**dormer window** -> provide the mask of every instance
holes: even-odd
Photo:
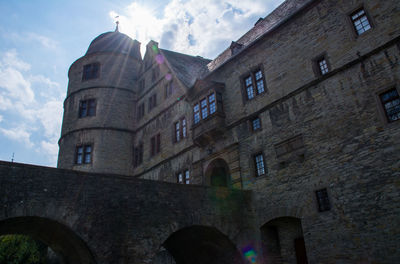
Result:
[[[193,108],[194,120],[194,124],[196,124],[205,119],[209,116],[214,114],[218,111],[222,111],[222,97],[220,93],[213,91],[210,94],[203,98],[197,103],[195,104]]]
[[[84,81],[98,78],[99,77],[100,69],[100,63],[91,63],[93,64],[88,64],[83,66],[83,70],[82,81]]]

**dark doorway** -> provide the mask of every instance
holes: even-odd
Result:
[[[274,263],[290,263],[307,264],[307,257],[301,222],[300,218],[290,217],[279,217],[281,218],[276,218],[268,222],[261,227],[262,248],[263,256],[263,263],[273,264]]]
[[[297,264],[306,264],[308,263],[306,253],[306,251],[304,239],[303,237],[299,237],[294,240],[295,251],[296,253]]]
[[[207,168],[206,173],[206,178],[208,182],[211,186],[223,187],[227,187],[230,185],[230,181],[229,168],[226,162],[222,159],[216,159],[211,162]]]
[[[235,245],[231,241],[229,238],[214,227],[200,226],[190,226],[177,231],[170,235],[170,237],[165,241],[163,245],[173,257],[176,263],[177,264],[243,264],[241,256]]]

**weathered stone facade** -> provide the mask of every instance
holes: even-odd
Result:
[[[296,262],[293,244],[295,239],[303,237],[309,263],[394,263],[400,259],[397,248],[400,216],[399,203],[400,147],[400,121],[389,122],[380,95],[392,89],[400,93],[400,1],[380,1],[288,0],[262,20],[213,61],[160,49],[155,41],[148,43],[143,61],[137,52],[139,43],[129,40],[135,52],[123,52],[114,46],[93,41],[86,55],[72,65],[69,74],[70,80],[65,108],[58,167],[88,172],[121,174],[129,177],[177,183],[180,173],[189,171],[189,184],[204,185],[221,185],[235,189],[251,190],[256,229],[260,231],[253,246],[266,259],[286,263]],[[96,98],[96,115],[79,119],[79,101]],[[82,70],[84,65],[100,61],[101,74],[93,80],[82,81]],[[91,161],[86,164],[76,164],[76,146],[92,144]],[[359,36],[351,16],[362,9],[369,26]],[[329,210],[319,212],[316,191],[326,189]],[[246,80],[250,75],[254,98],[249,99]],[[208,100],[208,116],[203,118],[202,98]],[[262,74],[263,89],[256,86],[258,71]],[[115,42],[124,34],[113,32],[108,34]],[[328,70],[322,74],[319,66],[322,57]],[[212,114],[210,108],[212,93],[215,101],[216,111]],[[260,128],[252,129],[254,118],[259,118]],[[199,121],[195,123],[196,105],[199,105]],[[176,122],[179,122],[179,141],[176,137]],[[186,137],[181,129],[185,118]],[[258,171],[263,164],[264,174]]]

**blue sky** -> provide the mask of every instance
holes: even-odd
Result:
[[[0,0],[0,160],[10,161],[14,152],[14,161],[49,166],[56,166],[58,147],[57,142],[60,135],[62,116],[62,104],[65,97],[68,83],[67,74],[69,66],[85,53],[92,39],[104,32],[114,30],[115,16],[119,15],[120,31],[140,41],[143,48],[150,39],[158,41],[159,47],[193,55],[198,55],[212,59],[229,46],[232,40],[236,40],[253,26],[259,17],[264,17],[284,0],[175,0],[167,1],[141,0],[137,1],[127,0],[16,0],[11,1]]]

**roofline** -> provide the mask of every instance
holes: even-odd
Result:
[[[320,2],[322,0],[309,0],[309,2],[305,4],[291,15],[283,19],[278,23],[270,29],[254,40],[249,44],[242,49],[236,54],[228,58],[228,59],[204,76],[203,79],[207,78],[208,77],[213,73],[218,70],[223,66],[228,63],[232,60],[237,57],[241,54],[246,51],[251,47],[255,45],[262,39],[273,33],[290,20],[294,17],[298,15],[306,9],[313,4],[317,2]],[[217,56],[213,61],[218,58]],[[246,34],[250,31],[251,30],[249,30]]]

